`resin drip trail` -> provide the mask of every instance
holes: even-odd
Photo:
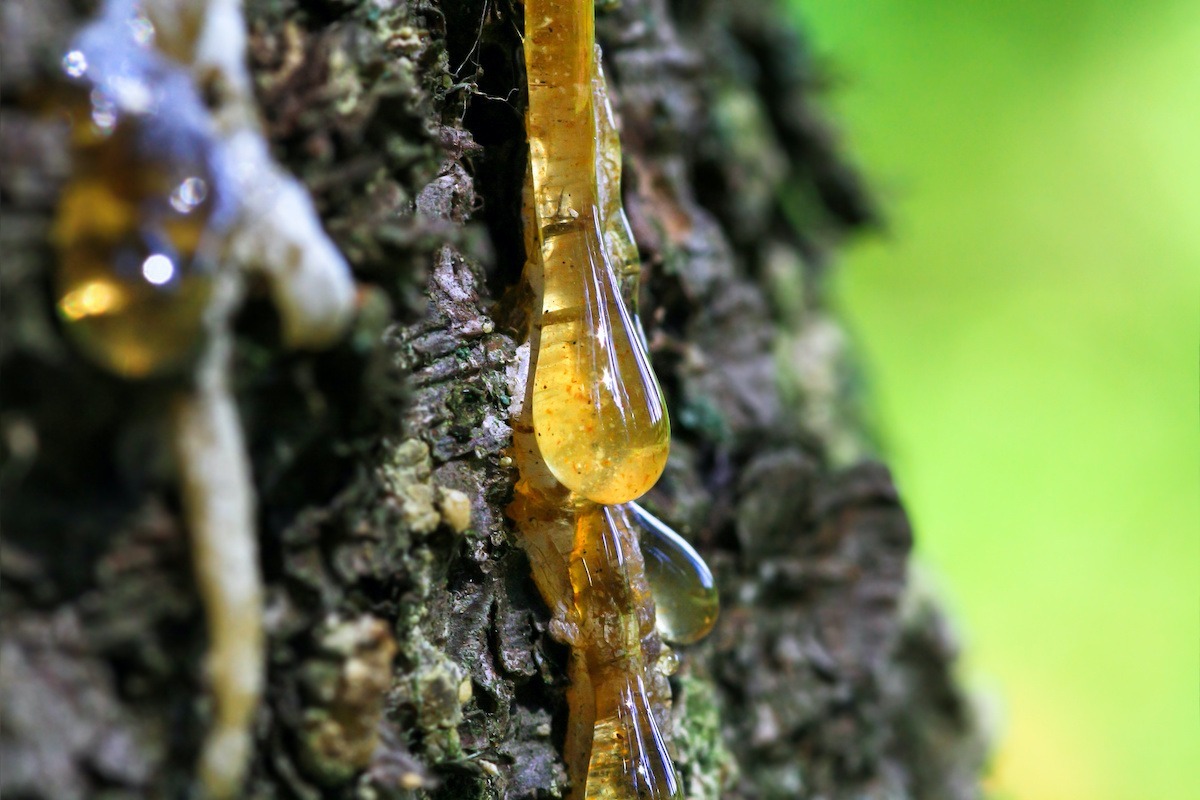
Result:
[[[659,728],[646,683],[648,656],[657,656],[657,641],[652,638],[655,627],[655,607],[645,576],[637,540],[624,506],[590,507],[576,512],[574,548],[570,561],[570,575],[575,605],[581,616],[581,635],[573,671],[571,692],[587,691],[593,704],[594,724],[587,769],[586,798],[672,798],[679,795],[679,782]]]
[[[664,646],[656,628],[655,607],[628,503],[650,490],[665,466],[670,435],[664,400],[645,351],[644,338],[628,304],[635,302],[640,263],[620,201],[620,148],[594,41],[592,2],[527,0],[525,7],[525,55],[528,84],[529,175],[526,190],[527,259],[525,276],[534,297],[525,385],[514,408],[514,454],[521,475],[509,513],[518,524],[538,588],[552,611],[551,634],[571,646],[568,732],[564,749],[575,800],[678,799],[682,791],[668,749],[669,688],[659,665]]]
[[[539,251],[528,276],[539,301],[535,311],[536,351],[533,355],[532,424],[543,461],[559,482],[582,497],[600,504],[616,504],[635,499],[652,487],[666,463],[670,432],[663,398],[635,326],[625,306],[606,243],[597,182],[597,119],[592,93],[597,74],[591,1],[528,0],[525,9],[525,57],[529,91],[527,117],[535,235],[531,244]]]

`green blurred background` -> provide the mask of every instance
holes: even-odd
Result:
[[[808,31],[825,74],[836,79],[828,98],[851,150],[869,176],[890,220],[887,233],[852,246],[836,289],[871,376],[874,414],[916,525],[919,552],[950,600],[967,642],[964,675],[993,708],[999,744],[987,783],[990,797],[1029,800],[1186,800],[1200,796],[1200,438],[1198,434],[1198,346],[1200,331],[1200,3],[1196,0],[951,2],[947,0],[789,0]]]

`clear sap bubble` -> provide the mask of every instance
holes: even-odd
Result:
[[[62,68],[69,77],[74,78],[80,78],[85,74],[88,68],[88,63],[85,54],[79,50],[72,50],[65,55],[62,60]]]
[[[646,576],[655,601],[657,626],[664,639],[681,644],[693,643],[707,635],[715,623],[719,609],[719,597],[713,576],[708,566],[694,548],[676,532],[636,503],[628,503],[627,507],[640,532],[640,546],[645,564]]]
[[[191,212],[208,197],[208,187],[206,182],[201,178],[193,176],[186,179],[175,189],[170,198],[170,204],[179,213],[186,214]]]

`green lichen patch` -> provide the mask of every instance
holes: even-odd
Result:
[[[353,620],[328,619],[318,635],[319,656],[309,660],[302,667],[304,694],[308,702],[305,708],[303,728],[300,737],[301,763],[317,782],[328,785],[343,783],[369,764],[378,744],[378,731],[383,715],[385,699],[393,679],[393,659],[397,647],[387,626],[382,620],[365,615]]]
[[[711,682],[684,672],[675,681],[679,689],[675,692],[674,707],[675,730],[674,739],[678,755],[676,762],[685,786],[687,800],[719,800],[737,776],[738,768],[733,755],[726,746],[722,736],[721,713]]]

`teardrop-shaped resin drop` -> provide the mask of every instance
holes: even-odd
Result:
[[[63,65],[75,87],[68,110],[72,123],[73,173],[60,198],[53,232],[59,258],[55,287],[57,309],[67,332],[85,355],[112,372],[135,379],[182,369],[201,349],[212,286],[216,233],[231,217],[223,154],[207,112],[187,71],[132,38],[128,18],[117,12],[83,31]]]
[[[606,505],[623,503],[638,498],[653,486],[665,466],[670,440],[670,430],[663,397],[635,327],[621,299],[617,280],[606,259],[597,207],[591,206],[587,215],[543,227],[543,298],[532,400],[532,419],[538,447],[549,469],[564,486],[591,501]]]
[[[630,502],[627,506],[640,531],[640,545],[645,565],[645,572],[655,601],[657,626],[663,638],[674,643],[689,644],[700,640],[711,631],[719,612],[719,596],[712,574],[708,566],[694,548],[676,532],[638,504]]]

